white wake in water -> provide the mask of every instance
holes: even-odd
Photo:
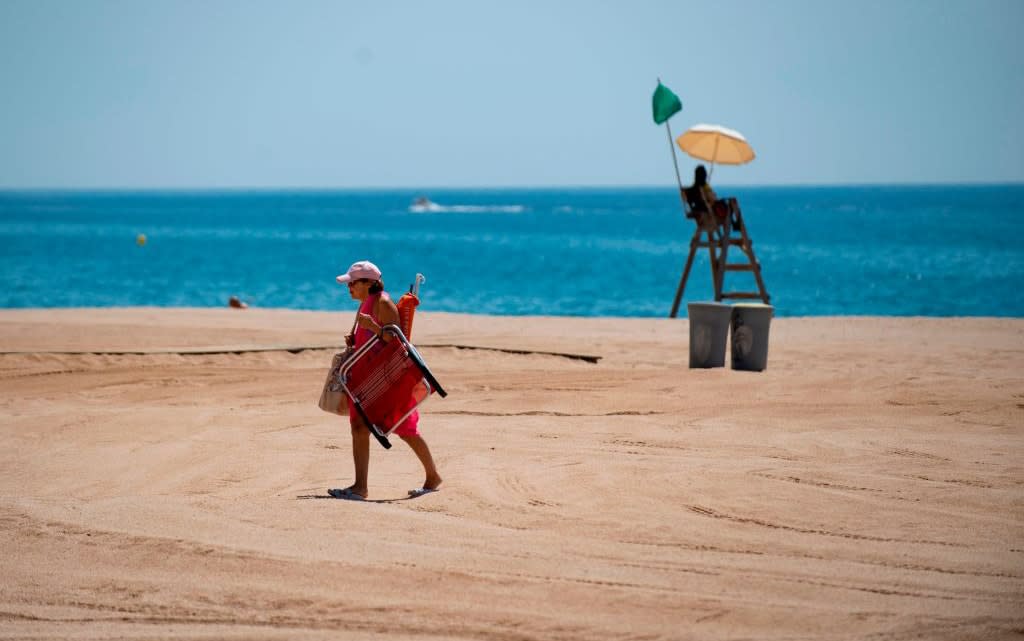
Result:
[[[424,202],[419,201],[409,206],[408,211],[412,213],[521,213],[526,209],[523,205],[442,205],[429,201]]]

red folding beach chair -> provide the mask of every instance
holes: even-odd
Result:
[[[422,357],[397,325],[387,325],[382,330],[392,333],[393,339],[386,342],[375,336],[353,353],[340,368],[338,382],[374,436],[385,449],[392,447],[388,437],[408,416],[434,392],[445,398],[447,394],[430,371]]]

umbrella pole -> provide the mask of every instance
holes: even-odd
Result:
[[[708,177],[709,183],[713,174],[716,158],[717,160],[717,152],[720,138],[716,134],[715,139],[715,145],[714,150],[712,155],[711,166]]]

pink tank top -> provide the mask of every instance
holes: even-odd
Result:
[[[361,304],[358,311],[361,313],[369,314],[378,325],[380,325],[380,320],[375,312],[377,300],[384,296],[386,300],[391,300],[387,292],[378,292],[367,297]],[[357,327],[355,334],[355,347],[357,349],[370,340],[374,335],[374,331],[361,327]]]

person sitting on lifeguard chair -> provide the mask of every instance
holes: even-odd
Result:
[[[689,209],[687,217],[695,219],[699,226],[709,231],[713,231],[721,224],[726,224],[731,215],[736,209],[734,199],[719,199],[710,185],[707,181],[707,171],[704,165],[698,165],[695,169],[693,185],[682,190]],[[732,223],[733,228],[738,230],[738,221],[734,219]]]
[[[688,207],[687,217],[694,219],[701,227],[711,231],[718,225],[712,214],[714,204],[718,201],[717,196],[707,180],[707,171],[704,165],[699,165],[695,168],[693,185],[683,189],[683,195]]]

